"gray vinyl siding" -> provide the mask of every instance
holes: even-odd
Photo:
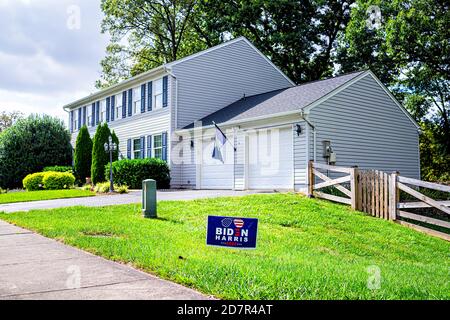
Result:
[[[194,189],[196,185],[196,176],[195,153],[193,148],[191,148],[191,141],[192,137],[190,135],[184,136],[182,141],[177,140],[181,137],[177,135],[173,135],[172,144],[172,148],[173,153],[171,165],[171,188],[183,188]]]
[[[308,133],[305,122],[300,122],[297,124],[301,124],[302,132],[299,137],[296,131],[296,127],[294,124],[292,135],[293,133],[293,150],[294,160],[293,158],[294,166],[294,186],[295,190],[305,189],[307,185],[307,149]]]
[[[420,178],[420,165],[418,145],[419,136],[417,128],[407,116],[395,103],[370,74],[363,78],[311,110],[309,117],[310,121],[316,126],[317,133],[317,162],[324,162],[322,140],[330,140],[333,148],[337,155],[337,166],[357,166],[363,169],[375,169],[387,172],[399,171],[401,175],[414,178]],[[313,158],[312,152],[309,157]]]
[[[228,45],[177,64],[173,66],[173,72],[178,80],[178,113],[177,128],[182,128],[240,99],[245,95],[249,96],[292,86],[290,82],[277,70],[270,64],[244,40],[240,40]]]

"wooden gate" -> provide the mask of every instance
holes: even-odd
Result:
[[[384,172],[376,170],[358,170],[357,175],[358,196],[357,199],[357,210],[364,212],[376,217],[388,220],[390,219],[389,212],[389,175]]]

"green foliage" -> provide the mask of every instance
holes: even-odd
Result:
[[[45,189],[48,190],[60,190],[73,188],[75,180],[75,178],[73,174],[66,172],[45,172],[43,176],[42,182]]]
[[[97,193],[109,193],[110,189],[110,182],[102,182],[104,183],[99,183],[95,185],[94,190]],[[129,186],[124,185],[120,185],[114,184],[114,191],[120,194],[124,194],[129,192],[128,187]]]
[[[107,49],[107,55],[101,63],[102,71],[101,79],[97,83],[97,87],[104,87],[151,69],[164,63],[179,59],[225,41],[230,36],[234,38],[245,36],[252,42],[293,80],[298,83],[317,79],[331,75],[333,70],[333,53],[339,35],[345,28],[350,18],[350,5],[355,1],[305,1],[237,0],[231,3],[221,0],[205,0],[197,1],[189,0],[156,2],[147,0],[139,1],[115,0],[103,0],[102,9],[105,16],[102,26],[111,36],[111,43]],[[127,42],[122,41],[127,34]]]
[[[154,179],[157,183],[157,189],[165,189],[170,188],[170,171],[166,162],[159,159],[152,158],[150,159],[134,159],[130,160],[128,159],[117,161],[113,163],[113,176],[116,183],[120,185],[126,185],[133,189],[142,189],[142,181],[148,179]],[[109,175],[109,165],[106,165],[104,169],[105,173]]]
[[[73,173],[73,168],[70,166],[48,166],[43,169],[43,172],[66,172]]]
[[[110,130],[107,124],[104,124],[99,124],[96,132],[94,136],[93,143],[92,158],[91,175],[92,183],[95,184],[106,181],[106,177],[109,177],[109,174],[105,176],[105,171],[104,169],[105,165],[109,163],[109,153],[105,152],[104,144],[108,142],[110,135],[114,140],[119,148],[119,142],[117,137],[114,132],[111,134]],[[113,153],[113,161],[118,158],[118,151]]]
[[[101,183],[97,183],[94,188],[94,192],[99,193],[108,193],[110,188],[110,183],[108,182],[103,182]]]
[[[35,173],[27,175],[23,180],[23,187],[28,191],[33,191],[42,190],[43,188],[43,178],[45,174],[44,172],[37,172],[39,173]]]
[[[117,0],[102,0],[101,7],[105,17],[102,24],[102,31],[111,34],[111,42],[107,49],[107,55],[101,62],[102,71],[101,79],[95,84],[99,88],[106,87],[165,63],[172,61],[206,48],[205,44],[199,40],[194,23],[194,16],[198,1],[190,0],[153,1],[145,0],[139,1]],[[133,60],[133,64],[126,63]],[[126,34],[126,42],[123,41]]]
[[[449,163],[450,155],[450,47],[448,21],[450,21],[450,9],[448,1],[407,0],[393,1],[382,0],[372,1],[358,0],[357,5],[352,10],[351,20],[345,32],[340,38],[336,62],[341,65],[341,73],[364,68],[369,68],[377,74],[385,84],[390,87],[421,126],[424,133],[421,136],[420,147],[422,159],[422,174],[424,179],[437,181],[448,180],[450,173]],[[382,22],[378,28],[367,28],[368,15],[367,10],[372,4],[381,8]]]
[[[80,130],[77,137],[74,155],[74,169],[77,180],[81,183],[84,183],[86,178],[91,176],[92,155],[93,143],[90,137],[88,129],[85,125]]]
[[[72,159],[72,148],[70,142],[70,134],[61,120],[44,115],[32,115],[27,118],[17,121],[14,125],[3,132],[0,136],[0,186],[4,188],[20,188],[24,177],[31,173],[43,171],[43,167],[57,165],[71,165]]]

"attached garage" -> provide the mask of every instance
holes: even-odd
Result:
[[[224,163],[216,159],[212,158],[215,143],[212,138],[208,138],[202,140],[202,160],[200,177],[201,181],[201,189],[234,189],[234,173],[233,148],[226,144],[223,151]]]
[[[283,128],[257,130],[248,135],[248,189],[293,189],[293,143],[292,141],[291,126]]]
[[[420,178],[419,128],[409,114],[395,99],[371,71],[361,71],[307,84],[243,98],[201,119],[201,138],[209,131],[210,139],[205,140],[201,165],[196,164],[196,179],[194,184],[197,189],[274,190],[286,190],[307,191],[308,182],[308,162],[330,163],[331,158],[329,153],[333,153],[333,164],[346,167],[357,166],[362,170],[369,169],[381,170],[385,172],[400,171],[402,175],[413,178]],[[215,123],[224,131],[228,132],[227,157],[225,163],[211,158],[213,157]],[[187,135],[186,139],[193,141],[194,123],[177,133]],[[231,144],[237,148],[235,153]]]

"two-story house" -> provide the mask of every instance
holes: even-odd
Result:
[[[362,71],[297,86],[245,38],[241,37],[174,62],[168,63],[65,106],[69,114],[73,146],[80,127],[86,124],[92,137],[99,123],[106,122],[119,138],[121,155],[126,158],[156,157],[167,161],[171,169],[172,187],[207,189],[286,189],[304,191],[308,183],[307,170],[308,161],[328,162],[322,151],[325,145],[331,147],[338,165],[377,169],[387,171],[399,170],[403,175],[416,178],[420,177],[420,160],[418,144],[418,127],[409,114],[395,99],[371,71]],[[221,149],[221,157],[213,156],[217,143],[215,123],[226,133],[228,141]]]

